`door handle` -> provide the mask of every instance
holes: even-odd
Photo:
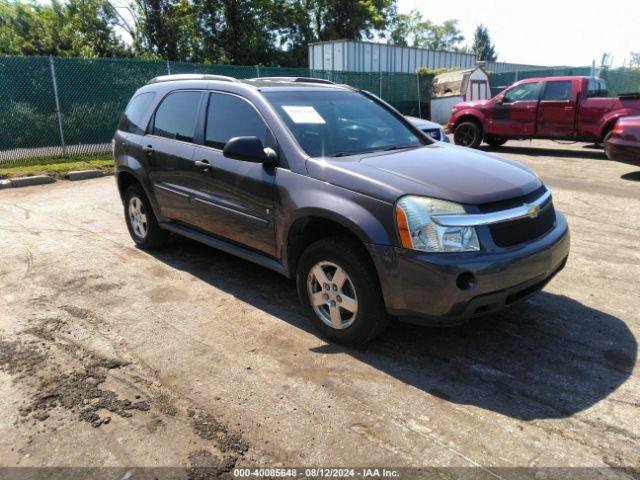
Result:
[[[210,163],[206,160],[197,160],[196,159],[195,164],[196,167],[204,169],[205,171],[209,169],[211,167]]]
[[[564,109],[565,111],[569,111],[573,110],[573,106],[565,106]]]
[[[154,150],[152,145],[147,145],[142,147],[142,151],[147,155],[151,155],[152,154]]]

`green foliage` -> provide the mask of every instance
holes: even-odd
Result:
[[[394,44],[404,46],[420,47],[435,50],[459,50],[464,37],[459,29],[457,20],[447,20],[441,24],[437,24],[428,19],[425,19],[419,11],[414,9],[408,14],[397,14],[393,19],[390,26],[389,37]]]
[[[118,21],[115,9],[107,0],[69,0],[63,4],[55,0],[49,5],[36,3],[10,2],[3,1],[0,5],[0,54],[43,55],[53,55],[87,57],[129,56],[129,50],[115,32],[115,27]]]
[[[640,52],[631,52],[630,57],[630,68],[633,69],[639,69],[640,71]]]
[[[450,71],[457,70],[454,68],[447,68],[445,67],[436,69],[432,69],[425,67],[420,67],[415,71],[419,75],[425,75],[434,77],[440,74]]]
[[[112,171],[114,165],[114,161],[110,153],[105,154],[81,155],[72,158],[58,157],[42,157],[22,159],[18,162],[12,162],[0,163],[0,179],[5,178],[19,177],[46,174],[61,178],[66,176],[71,171],[77,170],[98,169],[108,171]]]
[[[477,61],[482,61],[493,62],[497,60],[497,55],[495,51],[495,47],[492,43],[490,36],[486,27],[482,25],[478,25],[475,31],[474,40],[472,47],[472,53],[475,53]]]

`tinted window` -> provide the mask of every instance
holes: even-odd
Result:
[[[322,90],[265,92],[264,96],[269,100],[303,149],[312,157],[325,156],[338,156],[390,149],[416,147],[428,142],[421,142],[406,125],[388,110],[373,100],[359,93],[326,89]]]
[[[191,142],[194,140],[198,109],[201,96],[200,92],[187,91],[183,92],[175,92],[168,95],[162,102],[160,106],[156,111],[153,132],[156,135],[168,138]]]
[[[608,93],[606,83],[603,79],[597,78],[590,78],[588,81],[588,87],[587,96],[588,98],[599,97],[608,97]]]
[[[240,98],[232,95],[213,93],[210,98],[207,115],[205,139],[205,144],[221,150],[229,139],[240,136],[254,136],[259,138],[266,147],[268,143],[268,130],[264,122],[251,104]]]
[[[571,98],[572,86],[572,81],[553,81],[546,83],[545,89],[542,100],[568,100]]]
[[[154,92],[149,92],[138,95],[131,99],[120,119],[118,129],[122,131],[139,134],[142,134],[146,128],[146,125],[142,125],[141,122],[155,96]]]
[[[537,90],[539,83],[528,83],[524,84],[514,87],[510,90],[504,95],[504,102],[529,101],[533,101],[537,100],[538,96]]]

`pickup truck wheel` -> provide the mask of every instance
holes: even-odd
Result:
[[[158,248],[166,244],[170,236],[169,232],[160,228],[149,201],[142,187],[138,184],[133,184],[126,190],[124,200],[124,211],[127,227],[132,238],[137,245],[141,248],[147,250]]]
[[[364,247],[356,242],[344,237],[330,237],[311,244],[303,253],[298,263],[297,278],[297,289],[302,304],[307,314],[311,317],[316,328],[326,337],[343,344],[354,345],[364,344],[379,335],[388,324],[388,318],[374,267]]]
[[[507,138],[497,137],[487,137],[486,139],[485,137],[485,142],[492,148],[497,148],[503,145],[507,142]]]
[[[477,148],[480,144],[482,140],[482,133],[481,128],[477,123],[470,121],[459,123],[454,130],[454,141],[456,145],[458,145],[473,148]]]

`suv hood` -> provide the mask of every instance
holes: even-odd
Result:
[[[307,160],[307,170],[311,177],[391,203],[396,201],[400,196],[408,194],[420,195],[467,204],[481,204],[503,200],[525,195],[540,187],[543,183],[534,173],[522,164],[471,149],[443,144],[433,144],[415,149],[330,159],[316,158]]]

